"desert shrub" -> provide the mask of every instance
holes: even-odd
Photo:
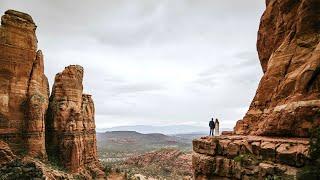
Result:
[[[52,168],[57,170],[66,172],[67,171],[61,164],[58,157],[54,156],[50,156],[49,159],[49,164]]]
[[[259,163],[259,161],[257,157],[255,155],[251,154],[241,154],[233,158],[234,161],[240,163],[240,165],[244,166],[255,165]]]
[[[121,173],[121,169],[117,167],[115,170],[116,173]]]
[[[111,167],[108,163],[106,166],[105,164],[104,172],[107,177],[111,172],[112,170],[112,165]]]
[[[266,177],[265,180],[281,180],[284,179],[279,176],[275,175],[274,175],[270,175]]]

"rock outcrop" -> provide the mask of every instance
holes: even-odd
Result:
[[[32,158],[25,156],[27,157],[21,157],[14,155],[9,146],[5,142],[1,141],[0,142],[0,178],[1,180],[12,179],[73,179],[74,177],[73,176],[62,171],[53,169],[53,168],[37,159]]]
[[[311,159],[308,152],[310,148],[309,141],[310,133],[312,129],[319,127],[320,123],[320,8],[320,0],[266,0],[266,9],[262,17],[258,34],[257,47],[260,61],[264,74],[261,80],[255,96],[244,118],[238,121],[233,132],[223,132],[221,136],[215,137],[205,137],[193,141],[193,166],[195,179],[278,179],[296,179],[300,171],[316,160]]]
[[[308,156],[309,143],[307,139],[288,138],[273,138],[257,136],[220,136],[218,137],[206,137],[199,139],[193,140],[193,157],[192,162],[194,170],[194,179],[199,179],[273,179],[277,177],[281,177],[285,179],[295,179],[299,171],[310,159],[309,154]]]
[[[242,120],[238,121],[234,130],[236,134],[266,135],[298,137],[310,137],[309,130],[320,125],[320,30],[320,0],[266,0],[267,7],[262,17],[258,34],[257,46],[260,60],[264,74],[261,80],[255,96],[246,115]]]
[[[59,163],[71,172],[76,173],[82,172],[88,168],[98,177],[103,175],[103,173],[100,169],[97,157],[95,128],[94,117],[94,105],[90,95],[83,94],[83,87],[82,83],[83,77],[83,67],[76,65],[72,65],[65,68],[63,72],[56,74],[49,105],[48,116],[46,123],[47,141],[46,140],[48,155],[54,158],[58,155],[57,159]]]
[[[37,49],[37,39],[35,34],[36,26],[31,17],[27,14],[11,10],[7,10],[1,19],[0,36],[0,138],[5,140],[10,146],[14,153],[21,154],[26,154],[31,156],[45,159],[46,155],[44,139],[45,141],[44,130],[45,132],[44,119],[48,103],[48,82],[44,72],[44,68],[43,57],[41,51]]]
[[[12,10],[7,10],[1,19],[0,36],[0,166],[0,177],[4,177],[9,179],[32,178],[66,179],[73,178],[71,174],[75,174],[86,179],[99,178],[104,176],[97,158],[96,137],[95,133],[94,110],[94,105],[91,96],[83,94],[82,80],[83,78],[83,68],[80,66],[69,66],[61,73],[57,74],[51,97],[49,107],[49,86],[48,81],[44,73],[44,59],[41,51],[37,49],[36,26],[32,18],[27,14]],[[67,169],[70,174],[56,171],[49,167],[48,163],[59,164]],[[50,155],[49,162],[47,160],[47,151]],[[50,110],[48,115],[48,105]]]

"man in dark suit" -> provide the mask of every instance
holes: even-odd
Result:
[[[214,135],[215,123],[212,117],[211,121],[209,121],[210,132],[209,136],[213,136]]]

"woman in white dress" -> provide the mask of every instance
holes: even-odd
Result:
[[[219,122],[217,118],[215,121],[215,136],[219,136]]]

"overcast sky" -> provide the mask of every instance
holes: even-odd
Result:
[[[265,7],[264,0],[110,0],[70,1],[62,0],[0,0],[0,14],[9,8],[25,12],[32,16],[37,25],[38,46],[43,52],[45,59],[45,72],[49,79],[51,88],[56,73],[62,71],[68,64],[78,64],[83,66],[85,70],[84,84],[85,92],[93,95],[96,109],[96,122],[97,128],[102,128],[123,125],[163,125],[182,124],[207,126],[209,118],[213,115],[220,119],[222,128],[232,128],[237,120],[243,117],[253,97],[262,73],[256,50],[256,38],[260,17]]]

